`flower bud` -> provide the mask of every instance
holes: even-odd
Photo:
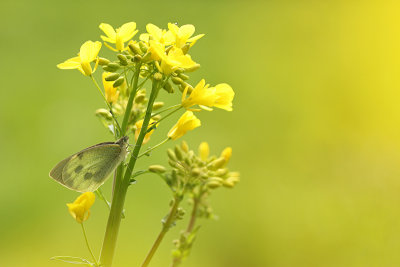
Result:
[[[121,65],[123,66],[127,66],[128,64],[128,62],[126,56],[122,54],[118,54],[117,57],[119,60]]]
[[[179,73],[178,76],[179,77],[183,80],[188,80],[189,78],[189,76],[183,73]]]
[[[176,157],[178,160],[182,160],[183,159],[182,150],[177,146],[175,146],[175,150],[174,150]]]
[[[139,95],[135,96],[135,100],[134,98],[135,103],[143,103],[145,99],[146,96],[143,94],[137,94]]]
[[[189,149],[188,145],[186,141],[182,141],[181,146],[182,150],[187,153],[189,150]]]
[[[207,161],[209,154],[209,146],[207,142],[202,142],[199,146],[199,153],[200,157],[203,161]]]
[[[150,52],[147,52],[147,53],[143,55],[142,59],[143,60],[141,61],[146,63],[152,61],[152,57]]]
[[[106,82],[107,81],[114,81],[118,79],[120,75],[119,73],[112,73],[108,75],[105,77]]]
[[[186,68],[185,71],[188,72],[193,72],[200,68],[200,64],[195,64],[195,65],[189,68]]]
[[[98,65],[102,66],[107,65],[111,62],[109,60],[105,58],[99,57],[98,60]]]
[[[231,157],[232,153],[232,148],[230,147],[225,148],[222,152],[221,155],[221,158],[222,156],[225,160],[227,164],[228,162]]]
[[[151,172],[158,173],[162,173],[166,172],[166,168],[164,166],[160,165],[152,165],[148,167],[148,170]]]
[[[135,55],[132,60],[132,61],[136,63],[141,61],[142,60],[142,56],[138,55]]]
[[[104,109],[97,109],[95,113],[95,115],[106,120],[112,120],[112,116],[108,110]]]
[[[227,168],[220,168],[222,169],[218,169],[215,173],[216,176],[221,177],[226,175],[229,171]]]
[[[134,43],[129,43],[128,48],[129,46],[130,51],[135,55],[140,55],[142,54],[142,50],[140,48],[138,44]]]
[[[162,80],[163,77],[161,73],[155,73],[154,76],[154,80],[158,81]]]
[[[176,156],[173,150],[172,149],[168,149],[167,152],[167,154],[170,160],[175,161],[177,160]]]
[[[120,77],[113,83],[113,87],[115,88],[123,84],[125,80],[124,77]]]
[[[201,170],[198,168],[193,168],[191,171],[192,176],[196,177],[200,175],[201,174]]]
[[[224,166],[226,162],[224,158],[221,157],[213,161],[209,164],[210,167],[215,170],[220,168]]]
[[[177,164],[174,162],[176,161],[168,160],[168,164],[172,167],[176,167]]]
[[[175,84],[179,85],[183,83],[183,80],[181,78],[177,77],[171,77],[172,82]]]
[[[141,50],[142,51],[146,53],[148,49],[148,46],[142,41],[140,41],[139,44],[139,46]]]
[[[165,83],[163,87],[163,89],[164,89],[169,93],[173,93],[174,91],[172,86],[169,81]]]
[[[164,102],[154,102],[153,106],[153,110],[157,110],[163,107],[164,106]]]
[[[181,48],[183,53],[186,54],[188,53],[190,46],[189,44],[186,44]]]
[[[121,66],[117,63],[110,62],[112,63],[107,64],[109,65],[103,66],[104,71],[105,70],[106,71],[113,72],[119,69],[120,67]]]

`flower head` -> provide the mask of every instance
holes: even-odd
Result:
[[[115,49],[109,45],[110,44],[105,43],[106,46],[112,50],[117,51],[122,51],[127,49],[124,45],[124,43],[130,40],[138,31],[137,29],[136,31],[136,23],[134,22],[124,23],[119,29],[118,27],[115,31],[114,29],[111,25],[104,23],[100,23],[99,28],[104,32],[106,36],[101,36],[102,40],[106,42],[115,44],[116,48]]]
[[[206,86],[204,78],[197,84],[189,96],[186,99],[188,87],[185,89],[182,95],[182,106],[189,110],[193,105],[198,105],[202,108],[206,110],[212,110],[211,107],[217,107],[228,111],[232,111],[232,101],[234,97],[234,92],[232,88],[227,84],[219,84],[216,86],[210,88],[208,84]]]
[[[82,194],[72,203],[67,203],[68,209],[72,217],[79,223],[81,223],[89,218],[90,214],[90,209],[93,204],[95,200],[95,194],[92,192],[87,192]]]
[[[113,86],[114,81],[106,81],[105,78],[111,73],[105,72],[103,72],[102,77],[103,84],[105,92],[105,96],[107,100],[108,103],[113,103],[117,102],[119,95],[119,90],[118,92],[116,87],[115,89]]]
[[[135,133],[135,140],[137,141],[138,138],[143,124],[144,119],[137,121],[135,125],[136,128]],[[150,132],[146,133],[145,138],[144,136],[143,144],[146,144],[150,139],[150,137],[154,131],[154,128],[152,128],[152,130]],[[155,124],[155,128],[157,126],[156,121],[152,119],[150,119],[148,129],[151,127],[154,127],[154,123]]]
[[[101,48],[101,42],[97,41],[96,42],[86,41],[81,47],[77,57],[71,58],[62,63],[58,64],[57,67],[61,69],[78,69],[83,75],[90,76],[94,72],[97,66],[97,62],[94,70],[92,70],[90,63],[96,59]]]
[[[192,130],[200,126],[201,124],[200,120],[190,111],[186,111],[179,119],[177,123],[172,127],[168,134],[168,137],[174,140],[175,140],[183,136],[187,131]]]
[[[186,43],[190,43],[190,47],[194,45],[196,41],[204,36],[204,34],[202,34],[195,36],[191,38],[195,31],[195,27],[194,26],[190,24],[184,25],[180,27],[172,23],[169,23],[168,26],[169,30],[171,31],[175,38],[175,46],[179,48],[182,48]]]
[[[173,34],[170,30],[166,31],[165,29],[161,29],[155,25],[150,23],[146,25],[146,29],[148,33],[141,34],[139,39],[147,43],[151,40],[153,40],[162,44],[167,45],[171,45],[175,40],[175,38]]]
[[[193,67],[197,64],[192,60],[190,55],[186,54],[183,53],[182,49],[174,47],[173,48],[169,50],[167,55],[164,54],[161,58],[161,68],[162,72],[166,75],[168,75],[175,71],[176,69],[181,68],[185,69]]]

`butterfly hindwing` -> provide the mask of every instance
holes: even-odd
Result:
[[[56,167],[64,165],[62,169],[62,184],[69,188],[79,192],[94,191],[100,186],[101,186],[118,164],[124,159],[125,151],[123,151],[121,146],[115,143],[103,143],[88,148],[62,161],[56,166],[55,176],[51,176],[57,180],[58,180],[59,168]]]

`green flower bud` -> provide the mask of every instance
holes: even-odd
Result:
[[[103,66],[103,69],[107,71],[113,72],[119,69],[120,67],[121,66],[117,63],[114,63],[113,62],[109,63],[107,66]]]
[[[153,110],[157,110],[163,107],[164,106],[164,102],[155,102],[153,105]]]
[[[193,72],[200,68],[200,64],[195,64],[195,65],[189,68],[186,68],[185,71],[188,72]]]
[[[105,58],[99,57],[98,60],[98,65],[102,66],[107,65],[111,62],[109,60]]]
[[[161,115],[157,115],[152,117],[155,121],[157,121],[161,119]]]
[[[192,176],[196,177],[200,175],[201,174],[201,170],[199,168],[195,168],[191,170],[191,172]]]
[[[189,149],[188,145],[186,141],[182,141],[181,146],[182,150],[187,153],[189,150]]]
[[[189,44],[186,44],[181,48],[183,53],[186,54],[188,53],[190,46]]]
[[[97,109],[95,113],[95,115],[99,117],[104,119],[112,121],[110,120],[112,120],[112,116],[108,110],[104,109]]]
[[[117,80],[120,76],[120,74],[118,73],[112,73],[108,75],[105,77],[106,82],[107,81],[113,81]]]
[[[166,172],[166,168],[164,166],[160,165],[152,165],[148,167],[148,170],[151,172],[158,173],[162,173]]]
[[[175,84],[179,85],[183,83],[183,80],[181,78],[177,77],[171,77],[171,81]]]
[[[120,77],[113,83],[113,87],[115,88],[123,84],[125,80],[124,77]]]
[[[226,162],[224,158],[220,157],[222,158],[219,158],[211,162],[208,166],[215,170],[216,170],[224,166],[225,162]]]
[[[171,149],[167,149],[167,154],[169,159],[173,161],[176,161],[177,159],[175,154],[173,150]]]
[[[223,183],[221,183],[217,181],[209,181],[211,182],[207,182],[207,184],[206,184],[208,188],[213,189],[217,188],[223,185],[221,184]]]
[[[158,81],[162,80],[163,77],[161,73],[156,73],[154,74],[154,78],[157,82]]]
[[[143,103],[146,97],[146,95],[144,94],[139,94],[137,95],[136,95],[134,100],[136,104],[137,103]]]
[[[178,160],[182,160],[183,158],[183,154],[181,149],[179,148],[181,147],[175,146],[175,150],[174,150],[176,157]]]
[[[118,54],[117,57],[119,60],[121,65],[123,66],[127,66],[128,64],[128,62],[126,56],[122,54]]]
[[[170,166],[175,168],[176,166],[176,165],[175,161],[169,160],[168,159],[168,163]]]
[[[179,77],[183,80],[188,80],[189,78],[189,76],[183,73],[179,73],[178,76]]]
[[[142,56],[138,55],[135,55],[132,60],[133,62],[137,62],[136,63],[141,61],[142,60]]]
[[[142,51],[146,53],[148,49],[148,47],[144,42],[140,41],[139,44],[139,46],[141,50]]]
[[[163,89],[164,89],[169,93],[173,93],[174,91],[173,87],[172,86],[169,81],[165,83],[163,87]]]
[[[220,177],[225,176],[228,172],[229,170],[226,168],[220,168],[222,169],[218,169],[215,173],[215,175]]]
[[[131,52],[135,55],[139,54],[138,55],[142,54],[142,50],[140,48],[138,44],[130,43],[128,46]]]

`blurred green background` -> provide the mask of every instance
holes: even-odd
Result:
[[[49,257],[60,255],[88,257],[79,225],[68,214],[65,203],[73,201],[78,194],[62,187],[48,177],[49,170],[61,159],[89,145],[112,139],[94,115],[94,110],[104,104],[89,80],[76,71],[63,71],[56,69],[57,64],[75,55],[85,40],[100,40],[98,26],[102,21],[117,26],[129,21],[136,21],[140,31],[144,33],[147,22],[163,27],[169,22],[195,25],[197,33],[207,34],[191,51],[193,58],[203,66],[192,78],[194,84],[203,77],[211,84],[227,82],[235,89],[234,111],[201,112],[202,127],[184,136],[190,146],[195,147],[202,141],[207,140],[213,153],[218,153],[228,145],[234,147],[230,168],[241,172],[242,181],[232,190],[221,188],[211,198],[218,221],[200,221],[202,228],[191,255],[184,265],[189,267],[262,266],[282,267],[303,266],[400,266],[400,67],[400,5],[398,1],[149,1],[56,1],[2,0],[0,4],[1,87],[0,92],[0,266],[69,266],[63,263],[49,261]],[[161,227],[160,220],[167,213],[170,193],[162,181],[155,176],[146,175],[130,189],[126,204],[127,216],[122,225],[114,266],[139,266]],[[107,213],[105,206],[98,200],[86,225],[89,238],[95,251],[100,250]],[[185,223],[181,221],[168,235],[152,262],[152,266],[169,266],[171,243]],[[152,138],[150,145],[160,141],[177,117],[169,120]],[[165,150],[172,142],[152,155],[152,162],[165,163]],[[180,94],[169,96],[164,95],[172,103],[179,101]],[[145,168],[150,161],[140,161],[138,168]],[[104,186],[109,191],[110,181]]]

